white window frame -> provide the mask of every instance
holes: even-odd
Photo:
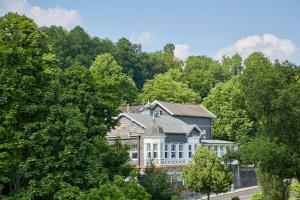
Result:
[[[177,158],[177,154],[176,156],[177,153],[176,149],[177,151],[177,144],[175,143],[171,143],[171,150],[170,148],[171,151],[170,158],[175,159]],[[172,148],[175,147],[175,149]]]
[[[184,155],[183,149],[184,147],[183,143],[179,143],[178,146],[178,158],[182,159]],[[181,153],[181,157],[180,155]]]
[[[151,159],[152,158],[151,147],[151,143],[146,143],[146,155],[147,159]],[[149,148],[148,149],[148,147],[149,147]]]
[[[159,148],[158,144],[159,145],[158,143],[153,143],[152,146],[152,155],[153,159],[158,159],[158,154]]]
[[[192,158],[193,154],[192,148],[192,144],[188,144],[188,153],[189,151],[188,156],[190,158]]]
[[[133,142],[130,146],[130,156],[131,160],[137,160],[139,155],[138,150],[138,144],[134,143]],[[133,158],[133,154],[136,154],[137,157],[135,158]],[[133,148],[133,146],[136,146],[136,148]]]
[[[164,148],[164,155],[165,159],[169,158],[170,157],[169,150],[169,144],[165,143]],[[166,157],[166,155],[167,155],[167,156]]]

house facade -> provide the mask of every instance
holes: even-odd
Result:
[[[171,103],[160,101],[155,101],[142,106],[127,106],[124,110],[118,117],[118,124],[107,136],[110,141],[119,138],[122,142],[130,145],[130,155],[131,161],[141,172],[146,168],[149,163],[154,163],[157,167],[166,168],[173,182],[182,183],[182,177],[181,175],[183,167],[189,163],[198,146],[206,146],[213,151],[220,157],[229,151],[234,151],[238,149],[237,144],[229,141],[217,140],[212,140],[212,121],[216,116],[201,105],[196,105]]]

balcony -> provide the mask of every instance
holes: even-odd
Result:
[[[187,165],[190,161],[190,159],[178,158],[169,159],[165,159],[161,158],[163,159],[147,159],[145,164],[150,163],[152,163],[159,166],[163,166],[178,165]]]

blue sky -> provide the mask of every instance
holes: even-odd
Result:
[[[245,57],[250,53],[256,50],[262,51],[272,59],[278,58],[282,60],[287,59],[300,65],[300,1],[294,0],[243,0],[209,0],[205,1],[195,0],[184,1],[174,0],[164,1],[154,0],[150,1],[136,0],[121,1],[113,0],[106,1],[92,0],[42,0],[0,0],[0,15],[9,10],[20,12],[32,17],[41,25],[55,24],[64,26],[69,29],[78,23],[91,35],[116,41],[121,37],[125,37],[136,43],[141,43],[144,50],[148,51],[161,50],[166,43],[174,43],[176,47],[176,55],[182,59],[189,55],[201,54],[213,57],[217,59],[224,54],[231,55],[236,52]]]

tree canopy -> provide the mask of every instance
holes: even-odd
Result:
[[[230,186],[232,182],[233,174],[229,170],[227,165],[222,163],[221,161],[214,152],[210,150],[206,147],[198,147],[196,152],[192,158],[192,162],[185,166],[183,172],[183,177],[185,181],[186,186],[190,189],[194,191],[203,193],[207,194],[209,200],[211,193],[217,193],[226,192]]]

